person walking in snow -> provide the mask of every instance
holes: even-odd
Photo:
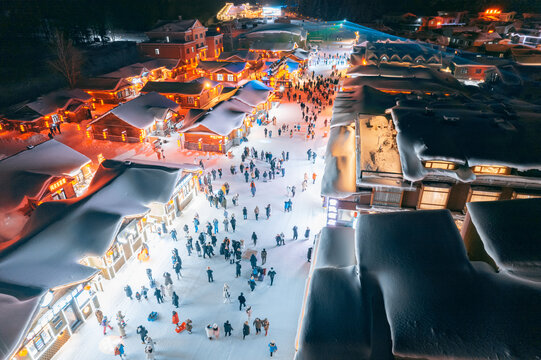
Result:
[[[225,231],[228,232],[229,232],[229,220],[226,216],[223,221]]]
[[[210,267],[207,267],[207,268],[206,272],[207,270],[208,281],[209,283],[214,281],[213,278],[213,269],[212,271]]]
[[[95,315],[99,325],[101,325],[104,316],[102,311],[98,309],[97,311],[96,309]]]
[[[259,213],[259,209],[257,205],[254,209],[254,213],[256,221],[258,220]]]
[[[245,207],[243,207],[242,211],[244,219],[245,221],[247,218],[247,208]]]
[[[256,318],[253,323],[254,326],[256,331],[256,335],[259,335],[257,334],[261,333],[262,323],[260,319],[258,318]]]
[[[247,335],[248,336],[250,332],[250,328],[248,322],[249,321],[245,321],[243,325],[243,341]]]
[[[269,203],[265,208],[266,213],[266,217],[267,219],[268,220],[271,214],[271,207]]]
[[[144,345],[144,341],[148,333],[148,332],[144,326],[142,325],[141,325],[136,329],[136,333],[139,334],[142,342]]]
[[[212,340],[213,333],[213,329],[211,325],[209,324],[205,327],[205,331],[207,336],[209,340]]]
[[[144,350],[146,355],[146,360],[153,360],[155,359],[154,354],[154,350],[153,346],[149,345],[146,345]]]
[[[262,324],[265,331],[265,335],[266,337],[268,333],[269,325],[270,325],[268,319],[266,318],[262,320]]]
[[[276,273],[273,267],[272,266],[268,274],[270,278],[270,286],[274,285],[273,284],[274,278],[276,274]]]
[[[251,276],[251,277],[248,283],[249,283],[250,288],[252,292],[255,290],[256,284],[254,276]]]
[[[214,337],[217,339],[219,338],[220,332],[218,325],[215,323],[212,328]]]
[[[186,329],[189,334],[193,333],[192,332],[193,325],[192,324],[192,320],[188,318],[186,321]]]
[[[266,263],[267,253],[266,249],[264,248],[261,253],[261,258],[262,262],[261,265],[264,265]]]
[[[256,267],[257,265],[257,260],[256,256],[252,253],[252,255],[250,257],[250,261],[252,268],[252,269]]]
[[[176,292],[173,291],[171,298],[172,296],[172,305],[176,307],[177,308],[179,308],[179,297],[176,293]]]
[[[229,289],[229,285],[226,283],[224,283],[223,291],[223,295],[224,303],[228,303],[227,302],[231,303],[231,295]]]
[[[230,222],[232,229],[233,232],[235,232],[236,226],[236,217],[235,219],[234,214],[232,214],[231,217]]]
[[[156,288],[154,292],[154,294],[157,300],[158,304],[163,303],[163,298],[161,290],[158,288]]]
[[[181,278],[179,277],[183,277],[182,276],[180,269],[181,271],[181,265],[178,261],[174,263],[174,270],[176,274],[177,278],[177,280]],[[169,277],[170,284],[172,284],[172,280],[170,278],[170,274]],[[165,277],[165,274],[164,275]]]
[[[251,236],[253,242],[253,246],[255,247],[257,243],[257,240],[258,238],[255,232],[253,232]]]
[[[255,197],[256,191],[256,187],[253,181],[252,181],[250,185],[250,190],[252,194],[252,197]]]
[[[310,262],[311,262],[312,250],[314,248],[310,247],[309,248],[307,252],[307,261]]]
[[[276,351],[277,351],[277,347],[274,341],[271,341],[268,345],[270,353],[271,358]]]
[[[236,263],[236,278],[240,277],[241,275],[241,265],[239,261],[237,262]]]
[[[305,231],[304,237],[307,239],[309,239],[310,232],[310,228],[308,226]]]
[[[214,234],[217,234],[219,232],[218,225],[219,222],[218,221],[215,217],[213,220],[214,230]],[[208,234],[211,235],[213,234]]]
[[[316,180],[317,174],[315,172],[312,174],[313,183],[314,185]]]
[[[252,312],[252,308],[250,305],[246,310],[247,315],[248,317],[248,321],[250,321],[251,316]]]
[[[297,240],[298,238],[298,227],[295,225],[293,228],[293,240]]]
[[[198,253],[198,257],[199,257],[203,256],[201,254],[201,247],[198,241],[197,240],[195,244],[197,255]]]
[[[165,286],[170,285],[168,284],[173,284],[171,277],[171,274],[167,272],[164,272],[163,276],[164,278],[164,282]]]
[[[112,331],[113,327],[110,326],[109,321],[107,317],[108,316],[104,316],[101,324],[103,327],[103,334],[106,335],[106,332],[107,328],[111,329]]]
[[[231,331],[234,330],[231,325],[228,319],[224,324],[224,333],[225,333],[224,337],[231,336]]]
[[[172,324],[175,324],[173,325],[178,326],[179,322],[180,322],[179,319],[178,313],[175,311],[173,311],[172,314]]]
[[[125,293],[128,298],[130,298],[130,300],[133,300],[132,295],[133,293],[131,287],[128,285],[127,284],[124,288]]]
[[[239,302],[239,311],[241,311],[243,306],[246,307],[246,299],[243,294],[242,292],[241,292],[238,298]]]
[[[117,344],[114,350],[115,357],[116,356],[118,355],[121,359],[126,359],[125,348],[124,344],[120,343],[118,344]]]

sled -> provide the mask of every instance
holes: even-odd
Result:
[[[157,320],[158,318],[158,313],[156,312],[152,312],[148,315],[147,319],[148,321],[153,322]]]
[[[178,333],[179,333],[185,330],[186,328],[186,323],[184,322],[182,323],[175,328],[175,332]]]

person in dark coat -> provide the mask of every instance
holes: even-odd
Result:
[[[156,288],[154,292],[154,294],[157,300],[158,304],[163,303],[163,298],[161,292],[161,290],[157,288]]]
[[[230,218],[230,222],[232,229],[232,231],[235,232],[236,226],[236,219],[232,214],[231,220]]]
[[[181,273],[180,269],[181,271],[181,266],[179,262],[175,262],[174,266],[174,270],[177,276],[177,279],[181,279],[179,278],[182,277]],[[171,283],[172,285],[172,280]]]
[[[239,302],[239,311],[242,311],[242,306],[246,307],[246,299],[243,294],[242,291],[238,298]]]
[[[255,290],[256,284],[254,277],[252,276],[248,282],[251,290],[253,292]]]
[[[131,299],[129,300],[133,300],[132,296],[133,294],[131,287],[128,285],[127,284],[124,288],[124,292],[125,291],[127,297]]]
[[[250,258],[250,262],[252,267],[252,269],[256,267],[257,265],[257,259],[255,255],[253,253]]]
[[[176,293],[176,292],[173,291],[172,298],[172,305],[176,307],[177,308],[179,308],[179,297]]]
[[[261,253],[261,258],[262,262],[261,265],[264,265],[266,263],[267,253],[266,249],[264,248]]]
[[[274,285],[273,284],[273,281],[276,274],[276,273],[273,267],[271,267],[270,271],[268,273],[269,276],[271,281],[270,282],[270,286]]]
[[[240,277],[241,275],[241,265],[239,261],[237,261],[236,264],[236,278]]]
[[[197,252],[199,257],[203,256],[201,254],[201,247],[199,243],[200,242],[197,242],[195,243],[196,251]]]
[[[299,227],[295,226],[293,228],[293,240],[297,240],[298,238],[298,228]]]
[[[172,229],[170,233],[173,240],[174,241],[176,241],[174,242],[178,241],[177,236],[177,231],[176,229]]]
[[[256,246],[257,242],[257,236],[255,232],[253,232],[251,237],[253,241],[253,245]]]
[[[305,231],[304,237],[307,239],[308,239],[310,234],[310,230],[308,226]]]
[[[170,284],[173,284],[173,282],[171,278],[171,274],[167,272],[166,271],[163,275],[164,279],[164,285],[166,286]],[[174,263],[177,264],[178,264],[178,262]]]
[[[254,328],[255,326],[256,334],[256,335],[260,333],[261,333],[262,323],[260,319],[258,318],[256,318],[253,322]]]
[[[148,333],[148,332],[144,326],[142,325],[141,325],[137,327],[136,333],[140,335],[141,340],[143,344],[145,343],[144,340]]]
[[[207,267],[207,269],[208,281],[209,283],[214,281],[213,278],[213,269],[212,271],[210,267]]]
[[[312,251],[312,247],[311,246],[308,250],[307,255],[307,261],[310,262],[311,262]]]
[[[248,321],[245,321],[244,325],[243,326],[243,341],[248,334],[249,336],[250,331],[250,327],[249,326]]]
[[[224,324],[224,331],[225,333],[224,337],[227,336],[231,336],[231,332],[233,329],[229,321],[227,320]]]

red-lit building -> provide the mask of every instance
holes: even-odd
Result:
[[[92,118],[91,110],[92,102],[92,97],[83,91],[76,89],[63,89],[43,96],[34,101],[16,105],[10,108],[5,114],[1,116],[0,129],[13,129],[24,133],[30,131],[39,132],[43,130],[48,130],[54,124],[65,122],[74,122],[78,123],[84,120]]]
[[[141,89],[141,93],[156,92],[178,103],[183,108],[207,108],[211,102],[221,94],[223,89],[223,85],[217,82],[204,78],[200,78],[189,82],[156,82],[150,81]]]
[[[207,29],[196,19],[189,20],[180,20],[163,24],[147,32],[149,40],[138,44],[139,50],[145,55],[157,58],[176,59],[181,59],[187,68],[195,68],[200,59],[215,58],[223,51],[223,35],[221,34],[212,32],[207,35]]]
[[[87,129],[87,137],[94,137],[94,139],[127,142],[143,142],[148,136],[155,135],[164,136],[170,134],[177,119],[179,105],[173,101],[155,92],[151,92],[140,96],[124,104],[119,105],[93,121],[89,125]]]
[[[202,76],[218,82],[226,82],[235,85],[242,80],[249,78],[251,72],[248,63],[244,62],[211,61],[203,61],[199,63],[197,70],[200,74]]]
[[[126,100],[136,94],[135,86],[124,78],[120,77],[96,77],[82,80],[75,86],[78,88],[83,90],[90,95],[91,95],[94,102],[104,104],[117,104]]]

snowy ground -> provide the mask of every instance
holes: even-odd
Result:
[[[105,291],[99,294],[102,310],[111,320],[114,329],[104,336],[94,317],[79,329],[57,354],[54,359],[112,359],[115,345],[120,341],[114,318],[117,311],[121,309],[128,319],[127,338],[123,340],[129,359],[145,359],[144,349],[135,330],[138,325],[143,324],[156,342],[156,359],[258,359],[269,357],[267,343],[274,339],[278,347],[275,359],[292,359],[295,351],[294,345],[298,320],[309,264],[306,260],[306,253],[325,221],[320,195],[320,180],[323,169],[323,159],[327,138],[323,137],[323,119],[330,119],[330,108],[319,117],[315,140],[307,140],[300,134],[278,137],[275,126],[267,126],[274,133],[271,139],[264,137],[263,127],[254,126],[246,145],[278,155],[284,150],[290,152],[290,160],[285,162],[286,174],[269,182],[256,181],[257,193],[253,199],[242,175],[230,175],[229,168],[231,164],[239,165],[242,147],[233,148],[234,159],[229,159],[224,156],[180,150],[174,141],[165,144],[166,162],[193,163],[194,157],[203,157],[207,169],[223,168],[224,177],[214,183],[220,185],[226,181],[232,186],[228,199],[229,214],[234,213],[237,220],[237,232],[225,234],[222,226],[223,210],[211,209],[202,193],[194,199],[175,223],[180,241],[174,243],[169,236],[156,237],[149,242],[151,258],[146,264],[131,260],[112,281],[105,280]],[[186,251],[182,227],[186,222],[194,239],[192,218],[197,211],[202,225],[216,217],[220,222],[219,244],[226,235],[231,239],[245,240],[245,249],[251,249],[251,234],[254,230],[259,238],[255,250],[259,252],[265,247],[268,252],[266,268],[274,267],[277,273],[274,285],[270,288],[268,277],[251,293],[247,283],[251,264],[246,260],[242,260],[242,277],[235,279],[235,267],[218,254],[213,259],[202,259],[194,253],[190,258]],[[162,274],[167,271],[173,275],[175,292],[180,296],[179,316],[182,322],[189,317],[193,322],[193,334],[176,334],[170,320],[173,308],[169,299],[163,304],[158,305],[154,296],[150,294],[149,301],[129,301],[122,288],[128,283],[135,293],[143,284],[149,287],[145,271],[147,267],[152,268],[155,278],[163,282]],[[60,138],[92,158],[100,152],[106,157],[136,158],[156,160],[155,154],[149,149],[141,151],[141,144],[111,144],[107,142],[77,140],[68,136]],[[284,122],[293,124],[301,120],[300,106],[295,103],[283,103],[271,111],[270,117],[276,115],[280,127]],[[242,337],[242,324],[247,318],[245,311],[239,311],[237,296],[244,291],[248,306],[252,306],[251,333],[243,342]],[[178,248],[183,264],[183,278],[177,281],[171,266],[170,254],[174,247]],[[268,319],[270,323],[269,336],[256,335],[252,322],[256,317]],[[293,199],[293,212],[283,213],[287,185],[296,185],[297,193]],[[208,340],[205,335],[205,325],[218,323],[222,334],[219,340]],[[308,192],[300,192],[304,173],[319,175],[315,185],[309,182]],[[222,295],[223,283],[230,284],[233,302],[224,304]],[[231,337],[223,338],[223,322],[230,321],[234,329]],[[276,247],[274,237],[279,232],[286,234],[286,246]],[[145,319],[150,311],[158,311],[160,319],[152,324]],[[318,157],[315,164],[307,160],[307,148],[317,151]],[[231,194],[240,193],[240,206],[232,208]],[[207,283],[206,266],[214,270],[214,283]],[[270,202],[272,209],[271,219],[265,221],[264,208]],[[292,228],[298,225],[300,238],[292,241]],[[253,210],[256,205],[260,207],[260,221],[254,219]],[[241,210],[243,205],[248,208],[248,220],[243,220]],[[268,164],[257,160],[256,165],[262,170],[268,170]],[[304,231],[308,225],[311,230],[309,240],[303,238]],[[316,72],[328,71],[322,66],[317,66]]]

